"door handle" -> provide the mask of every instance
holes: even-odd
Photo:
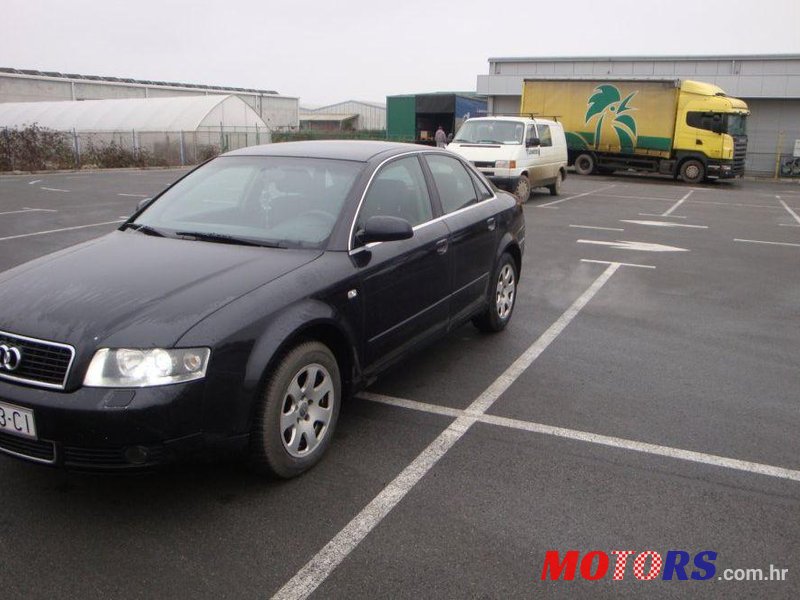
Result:
[[[444,255],[447,251],[449,246],[449,242],[447,238],[440,240],[436,242],[436,250],[437,254]]]
[[[496,219],[495,217],[491,217],[486,221],[489,232],[490,231],[494,231],[496,227]]]

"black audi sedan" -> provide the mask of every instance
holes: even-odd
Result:
[[[0,273],[0,451],[29,461],[78,469],[120,470],[152,467],[182,459],[235,451],[259,471],[288,478],[315,465],[331,442],[342,401],[413,350],[470,320],[483,331],[501,331],[514,310],[525,237],[522,209],[513,196],[494,189],[470,164],[444,150],[397,143],[328,141],[273,144],[227,153],[199,166],[144,206],[112,233]]]

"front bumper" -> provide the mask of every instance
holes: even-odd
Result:
[[[3,402],[34,411],[37,439],[21,437],[0,430],[0,452],[37,463],[80,469],[103,470],[123,470],[149,468],[187,459],[200,453],[207,443],[201,430],[204,381],[140,389],[116,389],[80,388],[72,392],[58,392],[0,382],[0,398]]]
[[[709,161],[707,165],[707,176],[711,178],[727,179],[744,176],[744,158],[740,160],[729,160]]]

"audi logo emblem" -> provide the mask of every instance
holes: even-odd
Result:
[[[5,370],[11,372],[15,371],[20,366],[22,358],[22,354],[19,348],[2,344],[0,347],[0,370]]]

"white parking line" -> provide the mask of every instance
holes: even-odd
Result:
[[[601,227],[596,226],[574,225],[570,224],[569,227],[596,230],[616,231],[621,232],[625,230],[621,228]]]
[[[780,223],[779,226],[798,227],[800,227],[800,224],[788,223]]]
[[[610,185],[605,187],[594,190],[571,196],[564,198],[551,202],[544,204],[538,205],[537,208],[541,208],[550,207],[557,204],[570,200],[582,197],[615,187],[614,185]]]
[[[793,481],[800,481],[800,471],[766,464],[747,461],[666,446],[563,428],[527,421],[472,412],[403,399],[363,392],[357,396],[366,400],[403,408],[458,418],[469,417],[483,423],[584,442],[698,463]]]
[[[671,214],[679,207],[690,197],[694,191],[693,189],[688,192],[669,209],[660,216],[668,216]]]
[[[34,180],[27,183],[30,185],[32,185],[38,183],[42,181],[41,179],[36,179],[38,180]]]
[[[25,213],[36,212],[56,212],[58,211],[47,209],[23,208],[24,209],[16,210],[12,211],[0,212],[0,215],[5,215]]]
[[[673,228],[685,228],[708,229],[708,226],[679,223],[664,221],[638,220],[623,220],[620,222],[626,223],[637,224],[647,226]]]
[[[739,239],[737,238],[733,240],[737,242],[753,243],[773,245],[786,246],[791,246],[800,247],[800,243],[776,242],[745,239]]]
[[[632,263],[618,262],[607,261],[590,259],[581,259],[581,262],[601,264],[609,265],[612,264],[617,264],[621,266],[626,266],[651,269],[656,269],[656,266],[650,265],[645,265]]]
[[[151,196],[139,194],[121,193],[116,194],[119,196],[127,197],[144,198],[148,198]]]
[[[658,214],[650,213],[639,213],[638,212],[639,216],[658,217],[672,218],[681,219],[686,219],[689,218],[685,216],[671,215]]]
[[[69,190],[57,188],[44,187],[40,187],[41,190],[56,192],[68,193],[70,191]]]
[[[477,416],[483,414],[549,346],[599,291],[617,270],[621,264],[612,262],[580,297],[503,373],[469,406],[468,411],[472,414],[460,416],[425,449],[323,548],[286,583],[272,599],[287,600],[305,599],[317,589],[338,566],[473,425],[477,420]]]
[[[10,240],[29,237],[44,235],[61,232],[101,226],[105,225],[116,224],[123,222],[121,219],[113,221],[91,224],[57,229],[37,232],[4,237],[0,238],[0,242]]]
[[[627,250],[649,252],[688,252],[688,249],[655,243],[632,241],[626,241],[620,240],[614,241],[594,240],[578,239],[575,243],[584,244],[589,244],[605,246],[620,250]]]
[[[645,196],[618,195],[611,194],[597,194],[603,197],[625,199],[642,200],[646,200],[661,201],[673,203],[676,202],[674,198],[655,197]]]
[[[782,206],[785,208],[798,224],[800,224],[800,216],[797,215],[794,210],[787,205],[780,197],[781,196],[776,196]]]

